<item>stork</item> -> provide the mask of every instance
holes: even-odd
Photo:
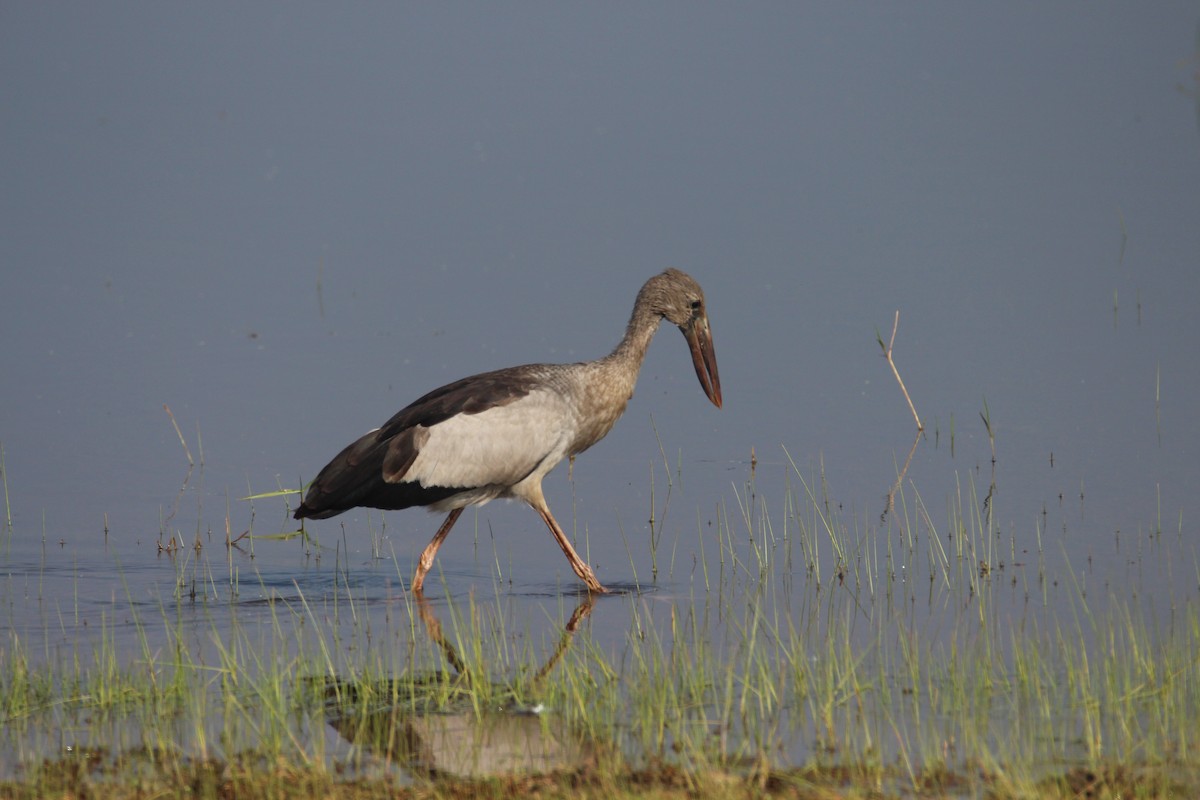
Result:
[[[533,364],[511,367],[464,378],[427,393],[342,450],[318,473],[293,516],[297,519],[326,519],[356,507],[401,509],[418,506],[449,513],[420,557],[410,589],[419,594],[438,550],[465,507],[499,498],[520,498],[540,515],[576,573],[593,593],[607,592],[587,563],[582,560],[551,513],[542,491],[542,479],[564,458],[583,452],[609,433],[632,396],[648,346],[663,319],[679,327],[687,341],[698,380],[711,403],[721,408],[722,396],[713,341],[701,287],[692,277],[674,268],[648,279],[639,292],[623,338],[612,352],[600,360],[568,364]]]

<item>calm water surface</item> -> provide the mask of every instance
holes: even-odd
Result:
[[[1116,597],[1159,624],[1198,602],[1196,297],[1200,297],[1200,70],[1195,5],[1169,2],[1150,8],[924,8],[644,9],[621,15],[590,9],[487,11],[435,7],[338,11],[315,6],[218,10],[9,8],[0,34],[6,138],[0,234],[1,433],[9,524],[0,549],[2,624],[35,657],[53,662],[113,636],[133,658],[164,616],[182,627],[199,657],[211,656],[213,629],[261,625],[268,640],[277,602],[314,604],[314,624],[341,625],[345,597],[384,627],[399,614],[414,560],[439,523],[421,512],[354,512],[310,526],[315,541],[260,538],[294,529],[285,499],[241,500],[251,494],[301,486],[342,446],[427,390],[467,374],[517,363],[596,358],[616,344],[640,283],[666,265],[687,269],[706,287],[726,401],[718,412],[702,396],[680,335],[665,328],[655,340],[627,415],[605,441],[546,480],[548,502],[605,581],[634,591],[601,601],[582,625],[601,648],[620,649],[642,608],[658,620],[717,595],[744,604],[767,579],[789,587],[771,608],[801,619],[814,601],[839,608],[832,621],[869,633],[896,600],[908,619],[953,638],[972,600],[931,589],[930,541],[952,547],[954,519],[975,518],[988,533],[961,561],[987,573],[994,625],[1047,624],[1084,591],[1098,614]],[[435,609],[468,597],[491,603],[514,635],[550,643],[579,599],[575,578],[533,512],[495,502],[463,516],[430,576]],[[900,311],[895,357],[926,428],[892,515],[880,518],[916,428],[877,344]],[[827,535],[807,554],[798,531],[818,529],[805,482],[855,547],[840,565]],[[903,529],[924,535],[910,559],[898,556]],[[764,576],[751,569],[767,540],[778,554]],[[783,746],[798,763],[813,745],[800,734]]]

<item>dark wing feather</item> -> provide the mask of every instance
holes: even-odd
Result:
[[[395,414],[377,431],[382,438],[390,438],[402,431],[417,426],[429,427],[458,414],[476,414],[494,407],[505,405],[530,393],[536,383],[535,375],[544,365],[526,365],[479,374],[458,380],[427,393]]]
[[[474,414],[509,403],[528,394],[534,386],[539,364],[510,368],[468,377],[431,391],[395,414],[380,429],[369,432],[345,448],[324,467],[310,486],[294,518],[326,519],[358,506],[385,509],[398,509],[432,504],[472,487],[425,487],[415,482],[405,482],[402,478],[420,451],[424,430],[457,414]]]
[[[383,465],[389,451],[389,441],[379,439],[379,431],[371,431],[345,448],[326,465],[311,484],[301,505],[294,513],[295,518],[326,519],[358,506],[383,509],[400,509],[431,504],[460,492],[461,488],[439,487],[423,487],[418,483],[383,481]],[[411,438],[411,431],[403,431],[398,438]]]

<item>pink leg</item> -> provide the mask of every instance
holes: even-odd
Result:
[[[573,570],[587,585],[590,591],[594,593],[607,593],[608,591],[598,580],[591,569],[579,556],[543,501],[541,504],[534,506],[555,538],[571,565]]]
[[[442,543],[461,514],[463,509],[459,508],[451,511],[431,541],[421,554],[416,572],[410,588],[414,593],[421,594],[424,580],[433,563],[436,554]]]

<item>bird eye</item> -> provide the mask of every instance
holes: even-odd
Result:
[[[699,311],[702,306],[702,302],[698,299],[696,299],[691,302],[690,306],[693,311]]]

